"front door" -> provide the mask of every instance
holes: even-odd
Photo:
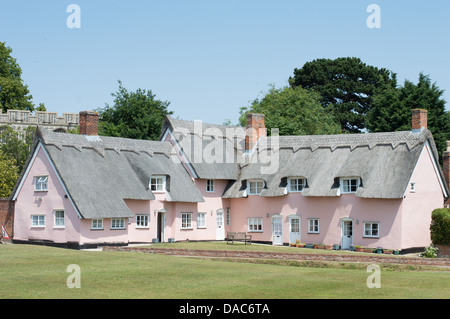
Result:
[[[282,232],[282,217],[280,216],[275,216],[272,218],[273,234],[273,245],[283,245]]]
[[[291,216],[290,219],[290,225],[289,230],[290,228],[289,238],[289,242],[292,243],[296,243],[297,240],[300,241],[300,217],[298,216]]]
[[[165,213],[158,212],[157,229],[157,237],[159,242],[164,242],[164,238],[165,222]]]
[[[224,240],[225,238],[224,219],[224,213],[222,212],[217,212],[216,215],[216,240]]]
[[[342,249],[349,249],[352,243],[352,220],[343,220],[342,223],[342,238],[341,243]]]

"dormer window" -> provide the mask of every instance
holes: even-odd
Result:
[[[259,195],[264,187],[264,181],[262,180],[251,180],[249,181],[248,182],[248,195]]]
[[[289,192],[302,192],[306,184],[305,179],[300,177],[294,177],[288,179],[288,186]]]
[[[206,192],[213,193],[215,191],[214,188],[214,180],[210,180],[210,179],[206,181]]]
[[[360,185],[360,178],[358,177],[348,177],[344,178],[341,178],[341,184],[340,182],[341,188],[341,193],[343,194],[356,193],[357,190]]]
[[[152,176],[150,180],[150,187],[151,191],[158,192],[165,192],[166,188],[166,176]]]

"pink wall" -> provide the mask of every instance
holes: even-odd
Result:
[[[15,207],[14,240],[50,240],[57,243],[76,242],[80,241],[80,221],[69,199],[64,197],[66,194],[42,148],[40,148],[28,174],[25,179],[22,187],[17,197]],[[48,175],[48,191],[34,191],[34,176],[40,176],[42,175]],[[54,228],[54,209],[64,210],[65,214],[65,228]],[[45,215],[45,227],[32,227],[32,223],[31,219],[33,214]]]
[[[444,199],[443,199],[441,186],[439,182],[439,178],[433,165],[432,159],[428,144],[422,152],[411,179],[411,183],[415,183],[415,191],[411,192],[409,185],[406,191],[402,209],[402,245],[405,247],[420,247],[429,246],[431,242],[430,235],[431,214],[434,209],[442,207]]]
[[[263,232],[251,232],[253,241],[272,241],[272,215],[281,215],[283,222],[283,243],[289,243],[289,215],[300,215],[301,241],[307,243],[341,244],[341,218],[349,218],[353,220],[353,244],[375,247],[384,246],[400,245],[400,236],[394,235],[400,232],[401,226],[398,212],[402,200],[361,199],[352,194],[347,194],[337,198],[313,197],[305,197],[298,193],[291,193],[283,197],[266,198],[255,195],[242,199],[236,199],[231,202],[232,231],[243,231],[248,232],[248,217],[263,217]],[[380,221],[380,238],[364,238],[363,233],[363,221]],[[308,222],[309,218],[319,218],[319,234],[308,233]]]

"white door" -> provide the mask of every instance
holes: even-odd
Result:
[[[342,232],[341,249],[349,249],[352,243],[352,220],[343,220],[342,223]]]
[[[217,212],[216,215],[216,240],[224,240],[225,238],[224,219],[224,213],[222,212]]]
[[[289,231],[290,229],[289,238],[289,242],[292,243],[296,243],[297,240],[300,241],[300,217],[298,216],[291,216],[290,218],[290,222]]]
[[[273,245],[281,245],[283,244],[282,233],[282,217],[280,216],[275,216],[272,218],[273,240]]]

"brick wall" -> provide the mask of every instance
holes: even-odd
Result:
[[[14,213],[14,202],[7,199],[0,199],[0,224],[4,225],[5,229],[11,238],[13,237],[13,233]]]

